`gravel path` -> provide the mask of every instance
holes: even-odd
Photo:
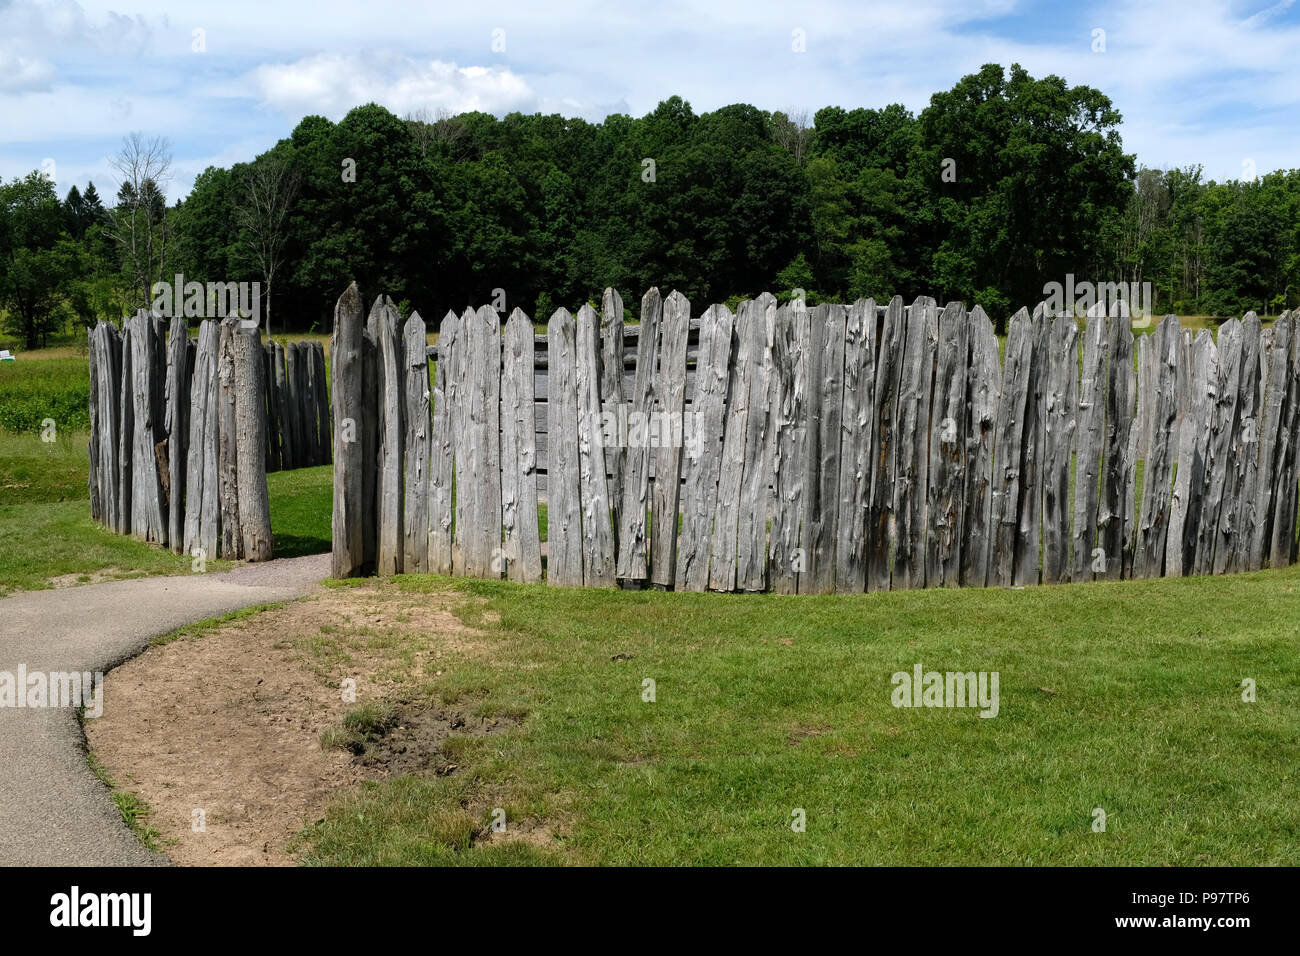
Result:
[[[106,671],[143,651],[151,640],[186,624],[251,606],[297,598],[314,590],[329,573],[329,554],[242,566],[220,574],[144,578],[56,590],[22,592],[0,600],[0,671],[16,675],[22,664],[28,673],[62,671]],[[88,768],[82,729],[73,708],[0,708],[0,865],[158,865],[168,861],[144,849],[122,820],[108,790]],[[113,707],[111,698],[104,699],[104,709]]]

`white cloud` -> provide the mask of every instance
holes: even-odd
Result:
[[[21,54],[12,42],[0,42],[0,91],[11,93],[48,89],[55,74],[53,65],[42,57]]]
[[[453,113],[474,110],[496,113],[531,107],[538,99],[525,80],[507,68],[495,66],[465,66],[438,60],[419,61],[397,53],[378,52],[355,55],[323,53],[283,65],[263,65],[252,70],[247,79],[265,105],[295,118],[314,113],[338,119],[354,106],[373,101],[400,115],[422,108],[445,109]]]

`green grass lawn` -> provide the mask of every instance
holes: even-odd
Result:
[[[126,536],[116,535],[91,520],[88,496],[87,432],[60,432],[56,443],[44,443],[39,436],[0,431],[0,596],[14,590],[46,587],[50,578],[69,575],[86,582],[93,574],[113,578],[192,573],[192,560]],[[331,544],[332,466],[268,474],[275,556],[290,557],[330,551]],[[207,571],[229,568],[230,562],[208,561]]]
[[[1013,590],[940,590],[852,596],[792,597],[569,590],[412,575],[387,586],[418,601],[447,588],[471,597],[458,614],[485,632],[490,652],[441,656],[441,672],[393,690],[396,700],[476,706],[482,713],[523,715],[522,724],[501,735],[452,738],[445,753],[461,769],[449,775],[368,782],[342,796],[300,839],[306,863],[327,865],[569,862],[603,864],[943,864],[1180,865],[1300,863],[1300,694],[1300,568],[1227,577],[1086,584]],[[986,720],[971,709],[895,709],[890,676],[920,663],[926,670],[999,672],[1000,713]],[[504,843],[486,838],[494,807],[504,808],[509,826],[556,837]],[[1244,678],[1257,682],[1258,702],[1242,702]],[[1106,811],[1106,832],[1092,831],[1096,808]],[[806,832],[794,832],[792,812],[806,813]],[[646,678],[655,680],[655,702],[642,700]],[[393,646],[381,633],[367,652]]]

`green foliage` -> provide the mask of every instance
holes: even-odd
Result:
[[[39,433],[46,418],[53,419],[59,430],[89,429],[89,378],[87,362],[83,359],[50,359],[0,363],[0,428],[19,433]]]
[[[368,300],[382,293],[419,311],[435,327],[444,314],[504,297],[543,325],[556,307],[598,301],[606,285],[622,291],[632,313],[646,288],[678,289],[701,306],[767,290],[787,296],[792,288],[817,289],[816,302],[924,294],[981,304],[1000,325],[1012,309],[1041,301],[1047,283],[1151,282],[1154,309],[1228,315],[1300,305],[1300,172],[1274,173],[1256,182],[1203,182],[1200,169],[1138,170],[1119,138],[1120,112],[1100,90],[991,63],[934,96],[918,115],[898,104],[848,109],[830,105],[804,118],[737,103],[698,115],[682,97],[671,96],[642,118],[613,113],[597,124],[557,115],[396,116],[372,102],[353,109],[338,123],[313,115],[251,163],[204,170],[181,205],[165,210],[153,183],[142,207],[119,193],[117,219],[139,208],[158,230],[171,230],[165,271],[197,282],[262,280],[242,238],[237,211],[248,204],[248,171],[273,156],[299,185],[283,229],[283,264],[274,279],[276,329],[329,329],[337,296],[354,279]],[[29,348],[58,326],[119,317],[134,307],[145,279],[107,235],[106,214],[93,185],[59,203],[50,185],[35,174],[2,188],[0,244],[0,305]]]

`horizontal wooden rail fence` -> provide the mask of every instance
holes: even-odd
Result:
[[[1003,359],[993,325],[982,309],[924,299],[805,308],[779,304],[770,294],[696,315],[683,295],[646,292],[637,324],[625,328],[622,298],[607,289],[600,309],[556,310],[543,337],[519,309],[504,322],[490,306],[443,317],[437,346],[426,347],[425,323],[381,296],[366,315],[355,284],[338,300],[332,349],[335,451],[333,574],[426,572],[576,585],[787,593],[857,592],[944,586],[1001,586],[1242,571],[1290,565],[1297,557],[1297,448],[1300,444],[1300,350],[1291,313],[1264,330],[1255,314],[1194,335],[1169,315],[1148,335],[1135,336],[1129,318],[1093,309],[1085,319],[1022,309],[1009,320]],[[538,503],[546,505],[547,541],[539,540]]]
[[[90,493],[92,518],[114,530],[197,557],[266,560],[272,546],[266,472],[331,462],[330,414],[323,345],[318,342],[260,344],[257,335],[241,331],[235,319],[202,321],[196,341],[189,339],[186,321],[140,312],[118,327],[102,320],[89,334],[90,392]]]

